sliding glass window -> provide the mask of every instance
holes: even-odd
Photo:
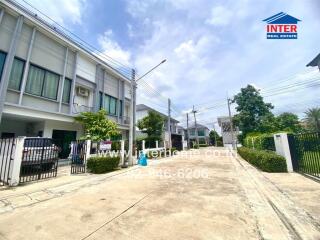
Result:
[[[36,95],[55,100],[57,99],[58,86],[59,84],[60,77],[59,75],[43,69],[35,66],[34,65],[30,65],[27,83],[26,86],[26,92],[31,94]]]
[[[10,75],[8,88],[11,89],[16,90],[20,90],[21,83],[24,69],[25,62],[24,61],[17,58],[15,58],[13,62],[13,63]]]
[[[1,80],[3,69],[5,62],[6,57],[6,53],[2,52],[0,52],[0,82]]]
[[[71,90],[72,80],[65,78],[63,90],[62,102],[65,103],[69,103],[70,101],[70,94]]]
[[[25,90],[25,92],[36,95],[41,96],[43,87],[45,72],[45,70],[39,68],[32,65],[30,65],[27,82]]]
[[[102,93],[100,93],[100,109],[104,108],[106,111],[108,115],[117,115],[117,99],[113,97],[106,94],[104,94],[104,101],[102,98]],[[102,101],[105,104],[103,105],[102,106]]]

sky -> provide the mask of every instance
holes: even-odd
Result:
[[[320,0],[280,0],[276,1],[264,0],[196,0],[32,0],[26,1],[86,41],[122,64],[135,69],[140,76],[164,59],[168,60],[138,83],[138,103],[144,103],[162,112],[167,112],[167,98],[172,99],[172,116],[181,121],[181,125],[186,125],[186,112],[190,111],[194,105],[198,112],[197,120],[211,128],[218,117],[228,115],[226,99],[239,92],[242,87],[251,84],[259,89],[267,102],[271,102],[275,107],[273,111],[276,115],[286,111],[294,112],[302,118],[307,108],[319,106],[320,74],[318,69],[305,67],[320,51]],[[298,24],[298,40],[266,40],[266,25],[262,20],[283,11],[301,20]],[[25,1],[19,0],[22,4],[26,5]],[[233,104],[232,113],[236,113]]]

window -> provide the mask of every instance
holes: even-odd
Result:
[[[103,93],[101,92],[99,92],[99,109],[101,110],[103,107]]]
[[[16,90],[20,90],[21,83],[24,69],[24,65],[25,63],[24,61],[17,58],[15,58],[13,62],[13,63],[10,75],[8,88]]]
[[[0,80],[1,78],[3,69],[5,62],[6,57],[6,53],[2,52],[0,52]]]
[[[110,97],[107,95],[105,95],[104,98],[104,103],[103,107],[107,112],[107,114],[110,114],[109,107],[110,101]]]
[[[72,80],[65,78],[63,90],[62,102],[65,103],[69,103],[70,101],[70,94],[72,82]]]
[[[112,97],[110,97],[110,101],[109,114],[112,115],[116,115],[117,113],[116,108],[117,110],[117,99]]]
[[[30,66],[29,73],[25,91],[28,93],[48,98],[56,100],[57,96],[59,81],[60,76],[56,74],[38,67],[31,65]]]
[[[190,135],[195,135],[195,129],[191,129],[190,131]]]
[[[120,110],[119,108],[120,112],[120,116],[122,116],[123,106],[123,102],[124,101],[120,100]]]
[[[116,115],[117,113],[117,99],[106,94],[105,93],[104,98],[103,100],[103,95],[100,91],[99,99],[100,97],[99,103],[100,109],[104,108],[107,112],[108,115]],[[121,104],[120,109],[122,106]],[[104,103],[103,105],[101,104]]]
[[[198,130],[198,136],[205,136],[205,131],[203,130]]]

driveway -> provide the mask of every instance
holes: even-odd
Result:
[[[75,182],[53,186],[42,191],[23,192],[19,195],[11,195],[6,191],[0,192],[0,197],[3,203],[3,210],[0,216],[0,239],[233,239],[320,239],[319,231],[320,227],[318,218],[310,213],[306,207],[287,192],[280,190],[285,184],[275,185],[272,179],[278,179],[274,175],[270,178],[249,165],[245,162],[229,155],[229,151],[222,149],[206,148],[191,156],[181,155],[166,159],[153,161],[148,167],[136,167],[126,170],[104,175],[84,177]],[[320,184],[301,177],[301,188],[306,180],[312,197],[313,192],[320,191]],[[19,201],[13,198],[20,198],[25,199]],[[284,178],[290,174],[281,174]],[[306,189],[303,194],[310,194]],[[22,203],[29,200],[27,204]]]

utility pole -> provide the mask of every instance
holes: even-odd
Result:
[[[194,116],[195,125],[196,139],[197,145],[199,145],[198,132],[197,123],[196,119],[196,115],[197,111],[194,109],[194,105],[193,104],[193,108],[192,112]]]
[[[135,79],[134,77],[133,88],[133,135],[132,133],[133,137],[133,151],[135,151],[136,147],[136,98],[137,84],[135,80]]]
[[[189,113],[186,114],[187,118],[187,147],[190,148],[189,137]]]
[[[133,165],[133,132],[134,124],[133,120],[134,116],[134,95],[135,77],[135,71],[136,70],[132,69],[131,84],[131,93],[130,110],[130,117],[129,134],[129,161],[128,165]]]
[[[169,149],[171,149],[172,148],[171,143],[171,101],[169,97],[168,100],[168,118],[167,122],[168,134],[168,139]]]
[[[231,99],[227,98],[228,108],[229,115],[230,125],[231,130],[232,146],[234,150],[235,148],[235,139],[234,135],[233,120],[231,114],[230,106],[231,102]]]

